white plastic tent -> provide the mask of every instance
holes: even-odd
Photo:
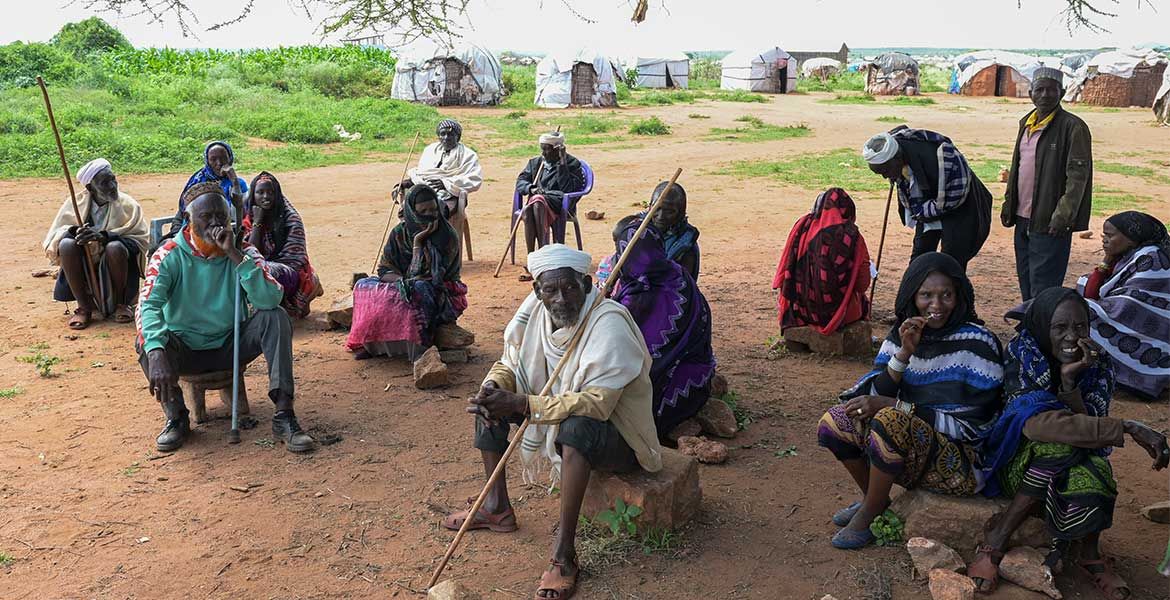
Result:
[[[1063,100],[1069,102],[1077,102],[1082,100],[1082,94],[1085,83],[1099,75],[1111,75],[1127,79],[1133,77],[1139,66],[1145,65],[1150,67],[1168,62],[1166,57],[1157,51],[1149,48],[1129,48],[1099,53],[1087,61],[1073,76],[1065,81],[1066,92]]]
[[[687,89],[689,84],[690,62],[687,55],[680,51],[676,52],[643,53],[628,58],[624,64],[625,69],[630,70],[636,69],[636,77],[633,83],[635,87],[644,88],[674,88]]]
[[[483,47],[468,43],[464,43],[454,47],[448,47],[431,44],[404,52],[397,62],[391,93],[392,98],[435,105],[496,105],[502,97],[501,66],[496,56]]]
[[[1166,124],[1170,124],[1170,68],[1164,72],[1162,83],[1155,97],[1153,109],[1159,122]]]
[[[798,63],[793,57],[779,47],[772,47],[755,51],[751,50],[734,51],[722,60],[721,88],[731,90],[744,90],[769,93],[787,93],[795,90],[798,71]]]
[[[964,85],[973,77],[985,69],[992,66],[1007,66],[1014,69],[1029,82],[1036,69],[1043,66],[1042,62],[1036,57],[1012,52],[993,50],[986,50],[961,55],[954,60],[955,69],[950,93],[960,93]]]
[[[819,76],[828,76],[839,72],[842,68],[841,62],[827,57],[816,57],[808,60],[800,65],[800,73],[802,77]]]
[[[575,51],[551,53],[540,60],[536,68],[535,83],[536,87],[534,103],[538,106],[553,108],[565,108],[571,105],[584,106],[616,106],[616,81],[620,79],[610,58],[592,49],[583,48]],[[587,66],[592,67],[592,76],[582,75],[588,71]],[[574,102],[575,86],[578,93]],[[585,79],[575,79],[575,74]]]

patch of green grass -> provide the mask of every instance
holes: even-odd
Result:
[[[805,123],[793,126],[779,126],[768,124],[757,117],[748,115],[737,118],[736,121],[747,123],[747,127],[738,127],[733,129],[723,128],[712,128],[704,139],[711,141],[761,142],[808,136],[813,132]]]
[[[901,117],[894,115],[886,115],[877,118],[876,121],[886,123],[905,123],[906,120]]]
[[[857,151],[852,149],[844,148],[820,154],[801,154],[779,161],[746,160],[732,162],[726,173],[742,177],[757,177],[766,178],[812,190],[821,190],[831,187],[840,187],[851,193],[885,191],[889,185],[880,177],[872,173]]]
[[[844,104],[848,105],[855,104],[866,104],[873,103],[877,101],[874,96],[867,94],[836,94],[834,98],[817,100],[819,103],[828,104]]]
[[[535,66],[509,65],[502,65],[501,79],[505,97],[500,106],[511,109],[522,109],[535,108]]]
[[[705,93],[679,89],[671,90],[640,90],[633,92],[626,104],[632,106],[664,106],[678,103],[693,104],[699,97],[706,97]]]
[[[768,103],[769,99],[765,95],[741,90],[729,90],[717,89],[708,93],[705,97],[712,100],[730,102],[763,103]]]
[[[750,425],[753,419],[749,411],[740,406],[740,398],[737,392],[733,391],[729,391],[719,399],[727,405],[732,411],[736,420],[738,430],[743,431]]]
[[[1158,169],[1150,167],[1138,166],[1123,163],[1103,161],[1098,161],[1093,164],[1095,171],[1107,173],[1117,174],[1125,176],[1141,178],[1155,184],[1170,185],[1170,177],[1163,174],[1166,169]]]
[[[666,528],[650,528],[641,536],[641,543],[643,554],[647,556],[656,553],[664,553],[672,551],[679,545],[678,535]]]
[[[1140,210],[1151,201],[1151,198],[1108,188],[1096,188],[1092,200],[1092,214],[1099,216],[1109,216],[1127,210]]]
[[[708,115],[705,115],[697,113],[690,113],[689,115],[688,113],[688,118],[693,119],[708,119],[712,118]]]
[[[0,552],[0,566],[6,567],[10,565],[15,561],[14,557],[4,552]]]
[[[774,451],[774,456],[781,458],[797,456],[798,454],[796,445],[790,445],[786,448],[781,449]]]
[[[125,468],[121,471],[122,475],[127,477],[131,477],[141,470],[141,466],[138,462],[134,462],[129,466]]]
[[[988,158],[972,159],[968,162],[976,174],[986,185],[994,182],[998,182],[1001,169],[1010,168],[1011,162],[1011,157],[1005,158]]]
[[[24,390],[18,386],[0,389],[0,399],[9,399],[13,398],[22,393]]]
[[[935,104],[935,100],[932,98],[924,96],[896,96],[885,102],[885,103],[912,106],[923,106]]]
[[[39,350],[27,355],[15,358],[20,362],[34,365],[34,367],[39,376],[43,378],[48,378],[56,376],[52,371],[52,367],[62,362],[60,358],[56,356],[45,354]]]
[[[651,135],[656,136],[669,135],[672,129],[655,115],[646,119],[642,119],[633,123],[629,129],[629,133],[637,135]]]

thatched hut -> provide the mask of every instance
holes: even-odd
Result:
[[[433,45],[408,51],[397,61],[391,92],[392,98],[435,105],[496,105],[502,99],[502,69],[499,61],[493,53],[482,47],[467,42],[454,47],[448,47]]]
[[[920,89],[919,76],[919,66],[918,61],[906,54],[897,52],[890,52],[879,55],[874,59],[862,65],[859,70],[866,72],[866,93],[872,95],[917,95]]]
[[[1152,107],[1167,67],[1167,58],[1151,49],[1129,49],[1101,53],[1086,62],[1070,82],[1066,83],[1065,101],[1112,107]]]
[[[1043,64],[1035,57],[1016,53],[1000,51],[981,51],[962,55],[956,59],[950,90],[951,93],[976,96],[1028,97],[1032,74]]]

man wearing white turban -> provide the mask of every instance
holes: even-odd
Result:
[[[566,193],[578,192],[585,187],[585,174],[580,161],[567,153],[564,134],[558,131],[541,134],[538,139],[542,155],[530,159],[516,180],[516,192],[522,198],[528,198],[528,207],[522,214],[525,226],[525,239],[528,252],[532,253],[538,242],[541,247],[549,243],[549,232],[551,225],[564,211],[564,197]],[[524,275],[521,280],[530,280],[530,275]],[[569,211],[575,211],[575,205],[569,207]],[[563,243],[562,239],[552,241]]]
[[[904,125],[873,136],[862,147],[861,154],[873,172],[889,180],[897,187],[901,221],[915,230],[911,260],[922,254],[939,250],[955,258],[964,269],[981,248],[990,231],[992,196],[970,167],[965,158],[948,138],[933,131],[909,128]]]
[[[552,459],[552,482],[561,487],[561,513],[550,566],[542,576],[537,597],[564,599],[571,597],[576,587],[578,571],[574,541],[580,510],[591,471],[626,472],[641,468],[652,473],[662,468],[662,455],[652,413],[651,358],[637,324],[622,305],[606,298],[587,317],[585,313],[600,293],[591,283],[591,256],[559,244],[549,244],[529,255],[528,268],[535,277],[533,289],[504,331],[504,353],[488,373],[477,396],[469,400],[468,412],[475,414],[475,447],[481,451],[486,474],[494,471],[508,444],[509,423],[518,423],[526,416],[531,420],[522,444],[525,480],[533,482],[544,457]],[[504,532],[516,531],[517,524],[506,486],[506,476],[501,476],[490,490],[480,511],[472,517],[468,509],[448,515],[441,524],[456,531],[468,517],[473,519],[470,528]],[[561,360],[568,361],[547,395],[540,395],[550,375]],[[579,326],[586,328],[575,351],[567,352],[567,345]]]
[[[78,305],[68,322],[70,329],[80,330],[88,326],[95,308],[94,301],[102,303],[102,311],[119,323],[127,323],[133,320],[139,280],[143,272],[145,253],[148,242],[148,225],[136,200],[120,191],[109,161],[101,157],[81,166],[77,176],[84,189],[76,200],[83,222],[78,223],[71,199],[65,199],[42,244],[50,263],[61,266],[53,293],[55,301],[75,301]],[[88,245],[90,258],[97,267],[98,290],[91,289],[86,277],[85,249]]]

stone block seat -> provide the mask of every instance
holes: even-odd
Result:
[[[583,514],[592,519],[602,512],[613,508],[617,498],[621,498],[626,504],[640,507],[644,512],[633,520],[640,532],[650,528],[675,530],[681,527],[695,515],[701,503],[702,496],[697,461],[674,450],[663,448],[663,467],[658,473],[650,473],[640,470],[631,473],[615,474],[594,471],[591,475],[583,503]]]
[[[871,321],[859,321],[848,325],[828,336],[822,334],[810,327],[790,327],[784,330],[783,336],[785,345],[790,352],[811,352],[821,354],[871,357],[874,353],[871,338]]]
[[[970,497],[950,496],[916,489],[905,491],[892,501],[890,509],[904,521],[904,539],[921,537],[944,544],[956,550],[966,559],[972,559],[975,547],[982,539],[986,524],[994,516],[1005,511],[1010,501],[1005,498],[987,498],[979,495]],[[1046,545],[1050,540],[1044,520],[1029,516],[1009,540],[1009,547]]]
[[[179,379],[179,385],[186,403],[193,413],[196,423],[203,423],[209,421],[205,404],[205,395],[207,390],[219,391],[221,402],[230,415],[232,396],[233,375],[231,370],[223,370],[194,375],[182,375]],[[239,391],[239,414],[246,415],[250,412],[243,373],[241,373]]]

